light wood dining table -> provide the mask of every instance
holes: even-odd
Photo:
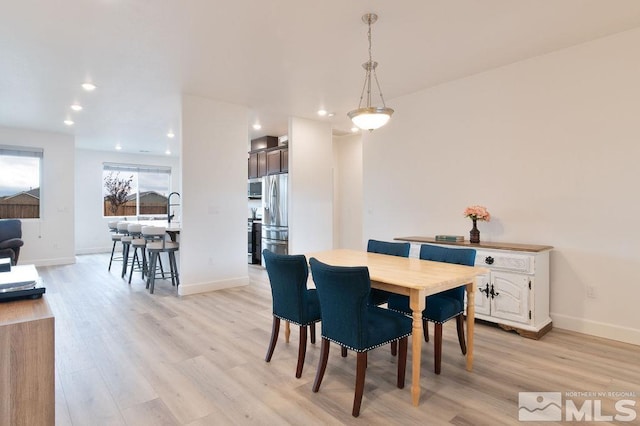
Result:
[[[387,255],[347,249],[337,249],[306,254],[308,259],[313,257],[324,263],[335,266],[368,266],[371,282],[371,287],[408,296],[412,313],[412,385],[411,389],[413,406],[419,404],[421,390],[420,383],[421,359],[421,350],[423,335],[422,312],[425,308],[425,297],[443,291],[465,285],[467,294],[467,342],[466,369],[471,372],[473,363],[474,309],[476,277],[487,272],[486,268],[460,265]]]

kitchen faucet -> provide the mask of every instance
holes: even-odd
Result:
[[[171,223],[171,219],[176,215],[172,214],[171,215],[170,207],[173,205],[180,205],[178,204],[171,204],[171,197],[172,195],[176,195],[180,198],[181,198],[180,193],[176,192],[173,192],[168,195],[167,202],[167,223],[169,224]]]

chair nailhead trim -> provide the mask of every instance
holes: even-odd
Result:
[[[371,350],[385,345],[394,341],[396,341],[409,336],[412,334],[410,333],[404,335],[394,339],[389,340],[374,346],[362,349],[356,349],[352,347],[330,338],[323,335],[322,334],[322,338],[326,339],[339,345],[347,348],[356,352],[366,352]]]
[[[297,322],[287,318],[274,314],[273,315],[273,316],[279,318],[279,319],[287,321],[295,325],[301,326],[305,326],[316,323],[316,322],[320,322],[320,320],[310,322],[305,324],[301,324]]]
[[[444,320],[440,322],[441,321],[434,321],[428,320],[431,322],[443,324],[448,321],[463,313],[465,311],[460,311],[459,313],[455,314]]]

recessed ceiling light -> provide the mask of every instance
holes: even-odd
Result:
[[[165,152],[166,155],[170,155],[171,153],[171,152],[168,148]]]
[[[175,136],[175,134],[171,131],[170,130],[167,134],[167,137],[172,138],[176,137]]]
[[[360,130],[358,127],[352,127],[351,130],[351,132],[356,133]]]
[[[255,130],[259,130],[263,127],[260,124],[256,123],[257,124],[253,124],[252,128]]]
[[[122,148],[120,144],[117,144],[115,147],[116,150],[121,150]]]
[[[72,126],[74,123],[75,122],[69,119],[65,119],[67,120],[64,120],[64,124],[68,126]]]
[[[74,104],[69,107],[74,111],[80,111],[84,108],[80,105],[78,104]]]
[[[83,82],[82,87],[85,91],[92,91],[96,89],[96,87],[94,84],[90,83],[84,83]]]
[[[326,110],[322,109],[321,109],[317,111],[317,114],[320,116],[325,116],[329,113]]]

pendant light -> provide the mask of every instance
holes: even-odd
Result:
[[[358,108],[349,112],[348,115],[354,124],[361,129],[374,130],[386,124],[389,120],[394,111],[393,109],[386,107],[377,77],[376,70],[378,63],[372,60],[371,47],[371,25],[377,21],[378,17],[375,13],[369,13],[362,16],[362,21],[368,25],[369,60],[361,66],[366,70],[365,79]],[[372,76],[377,87],[380,98],[382,102],[382,107],[371,106],[371,102]],[[362,106],[365,95],[366,90],[366,106]]]

